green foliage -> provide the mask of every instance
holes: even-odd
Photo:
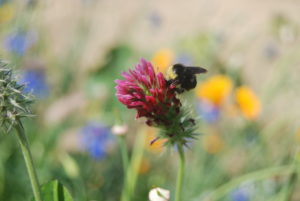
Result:
[[[42,196],[44,201],[73,201],[73,199],[67,188],[61,183],[57,180],[54,180],[42,185],[41,192],[42,190]],[[34,201],[34,199],[31,200]]]

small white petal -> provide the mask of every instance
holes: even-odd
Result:
[[[128,131],[128,126],[126,125],[116,125],[112,127],[112,132],[114,135],[121,136],[125,135]]]
[[[158,188],[154,188],[150,190],[149,195],[149,200],[152,201],[168,201],[170,198],[170,191],[162,188],[156,187]]]

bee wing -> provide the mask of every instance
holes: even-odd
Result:
[[[187,70],[193,73],[193,74],[197,74],[206,73],[207,71],[207,70],[201,67],[191,66],[187,66],[185,67],[189,69]]]

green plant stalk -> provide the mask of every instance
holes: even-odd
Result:
[[[15,127],[17,131],[17,135],[21,148],[25,162],[29,176],[31,183],[34,196],[36,201],[42,201],[40,187],[36,171],[34,165],[32,156],[27,138],[25,134],[24,129],[21,125],[17,124]]]
[[[178,145],[179,162],[179,167],[177,176],[176,189],[175,201],[181,201],[182,191],[183,182],[184,176],[185,162],[185,158],[184,154],[183,147],[182,145]]]
[[[279,201],[287,201],[291,200],[292,195],[296,185],[299,175],[299,168],[298,170],[299,162],[299,158],[296,151],[296,153],[294,159],[293,164],[292,164],[294,168],[294,172],[290,175],[287,183],[283,190],[283,195],[282,199],[279,199]]]
[[[126,143],[124,136],[119,136],[118,139],[119,144],[121,153],[122,161],[123,165],[124,177],[126,177],[126,174],[129,162],[128,151]]]
[[[128,163],[127,169],[125,177],[124,185],[121,197],[121,201],[131,201],[133,196],[136,184],[138,177],[138,173],[141,163],[144,152],[145,135],[145,131],[143,129],[142,131],[138,133],[137,138],[134,144],[132,154],[130,161],[130,163]]]
[[[243,176],[233,179],[227,183],[219,187],[209,195],[206,198],[212,201],[218,200],[220,199],[233,189],[239,185],[243,182],[248,181],[255,181],[262,180],[266,178],[269,178],[276,175],[285,175],[292,174],[294,171],[294,166],[292,165],[287,165],[285,166],[268,168],[243,175]],[[192,200],[197,200],[201,197],[199,196],[200,197]]]

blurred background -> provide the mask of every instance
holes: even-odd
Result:
[[[187,151],[187,171],[183,201],[196,201],[207,200],[206,195],[232,180],[250,172],[292,163],[295,153],[300,142],[299,76],[300,72],[300,41],[299,37],[300,15],[300,2],[296,0],[242,0],[191,0],[187,1],[171,0],[159,1],[123,0],[0,0],[0,56],[16,69],[20,83],[26,84],[25,93],[31,93],[37,98],[32,108],[37,117],[26,121],[25,127],[29,138],[41,183],[58,178],[69,188],[76,201],[93,200],[115,201],[120,199],[124,178],[120,150],[114,128],[122,124],[130,155],[138,144],[139,156],[131,156],[138,166],[136,186],[134,201],[148,200],[148,190],[155,186],[170,189],[173,197],[177,164],[176,151],[162,147],[163,142],[159,141],[153,145],[149,145],[158,131],[154,128],[146,127],[143,120],[135,120],[135,113],[119,103],[115,97],[114,80],[121,79],[120,73],[134,66],[142,57],[152,61],[157,71],[165,72],[167,67],[175,63],[205,67],[209,73],[199,76],[197,88],[183,96],[184,103],[192,109],[198,121],[200,135]],[[0,200],[11,201],[30,200],[32,196],[24,162],[14,135],[0,134]],[[226,201],[275,200],[285,187],[288,177],[275,175],[259,180],[248,178],[235,185],[217,199]],[[291,192],[290,200],[300,200],[300,193],[296,190]],[[146,140],[137,138],[138,135],[145,135]]]

